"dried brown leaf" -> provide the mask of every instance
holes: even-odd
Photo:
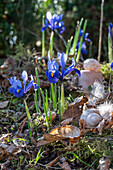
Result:
[[[75,102],[70,104],[63,114],[63,116],[61,116],[65,119],[70,118],[76,118],[78,121],[82,112],[82,110],[84,103],[86,103],[88,101],[87,97],[80,97],[78,98],[77,98]]]
[[[39,138],[37,143],[37,147],[45,145],[51,143],[51,141],[47,140],[46,141],[43,137],[43,139],[41,138]]]
[[[3,101],[5,102],[0,102],[0,109],[2,109],[6,107],[7,107],[7,106],[9,102],[10,101]]]
[[[109,170],[109,167],[111,162],[111,158],[109,157],[102,157],[99,161],[99,170]]]
[[[20,152],[21,152],[21,150],[13,144],[8,145],[3,143],[0,143],[0,160],[4,159],[4,157],[8,156],[6,155],[11,155],[16,154]]]
[[[73,118],[67,118],[69,119],[65,119],[65,120],[61,122],[62,127],[63,126],[72,122]]]
[[[80,139],[81,133],[80,129],[74,126],[70,125],[68,125],[64,126],[58,127],[54,129],[48,134],[44,134],[43,137],[45,138],[40,138],[38,141],[37,146],[40,146],[45,145],[52,142],[59,140],[66,139],[64,140],[69,139],[70,139],[71,144],[72,143],[76,142]]]
[[[66,163],[66,159],[64,157],[60,159],[62,162],[62,164],[58,163],[59,166],[64,170],[71,170],[70,166],[69,165],[67,161]]]

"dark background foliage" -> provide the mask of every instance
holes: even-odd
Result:
[[[59,14],[63,13],[63,20],[65,24],[66,28],[66,31],[61,35],[65,38],[66,42],[70,37],[74,35],[77,23],[77,21],[83,18],[88,20],[87,30],[85,31],[89,33],[89,37],[92,41],[93,42],[92,51],[92,57],[97,58],[98,52],[99,31],[100,21],[101,4],[101,0],[83,0],[85,1],[79,0],[1,0],[0,5],[0,57],[6,57],[10,54],[13,54],[15,51],[15,46],[20,42],[24,43],[25,47],[30,47],[28,48],[32,49],[36,46],[37,51],[41,51],[41,47],[40,44],[37,48],[36,44],[37,40],[39,43],[41,40],[41,24],[42,16],[45,15],[48,10],[49,10],[53,13],[57,13]],[[109,0],[105,2],[104,7],[104,15],[103,30],[102,49],[101,60],[107,60],[107,44],[108,26],[109,22],[112,22],[112,18],[113,8],[112,0]],[[66,51],[63,44],[61,39],[60,41],[56,35],[55,42],[55,44],[58,49],[62,51]],[[46,40],[48,43],[49,39],[49,33],[50,32],[46,31]],[[88,57],[87,55],[86,58]]]

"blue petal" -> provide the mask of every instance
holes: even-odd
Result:
[[[60,30],[61,35],[66,29],[65,26],[62,26]]]
[[[41,32],[43,32],[47,27],[47,25],[45,25],[41,28]]]
[[[59,65],[58,64],[55,60],[54,58],[51,62],[51,60],[48,61],[48,70],[58,70],[59,69]]]
[[[75,62],[73,58],[72,59],[72,64],[64,70],[64,72],[63,76],[65,76],[74,70]]]
[[[62,13],[59,17],[58,22],[62,20],[63,15]]]
[[[50,83],[57,83],[57,82],[59,79],[59,75],[60,75],[58,71],[53,72],[55,73],[52,72],[51,72],[52,71],[48,72],[48,79]],[[52,73],[53,73],[53,75],[52,77]]]
[[[86,50],[86,45],[84,41],[81,46],[81,53],[87,54],[88,52]],[[77,51],[78,51],[80,44],[80,42],[78,42],[76,47]]]
[[[54,14],[52,17],[52,18],[55,22],[59,20],[59,15],[58,14]]]
[[[18,87],[22,88],[22,85],[20,80],[16,80],[16,82],[15,80],[12,86],[16,89]]]
[[[80,77],[81,75],[80,71],[76,68],[74,68],[75,73]]]
[[[80,29],[79,35],[82,36],[83,32],[83,31],[84,30]]]
[[[15,77],[10,77],[12,78],[8,79],[11,85],[13,85],[13,84],[16,80],[16,76],[13,76]]]
[[[51,12],[49,10],[46,14],[46,18],[47,18],[49,22],[51,22],[52,16]]]
[[[27,85],[25,91],[24,89],[24,93],[28,93],[26,92],[29,91],[33,85],[33,81],[34,80],[30,81],[31,82]]]
[[[28,75],[26,71],[24,70],[22,73],[22,77],[23,81],[27,81],[28,79]]]
[[[110,66],[113,71],[113,61]]]
[[[59,62],[61,66],[61,70],[62,74],[63,74],[65,66],[66,60],[66,55],[63,51],[62,55],[60,52],[57,52],[57,56],[59,60]]]
[[[9,90],[9,93],[14,93],[14,88],[12,86]]]
[[[39,87],[37,83],[33,83],[34,87],[34,89],[36,92],[39,88]]]
[[[48,25],[48,21],[49,20],[45,19],[45,25]]]
[[[64,77],[70,73],[74,70],[74,67],[72,66],[67,67],[64,71],[63,77]]]
[[[59,28],[60,27],[64,26],[64,22],[62,20],[59,24]]]
[[[24,91],[21,87],[21,89],[15,89],[14,91],[14,95],[17,97],[22,97],[24,93]],[[19,90],[19,92],[16,91]]]

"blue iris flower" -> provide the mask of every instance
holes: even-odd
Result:
[[[86,45],[84,41],[81,46],[81,53],[87,54],[88,52],[86,50]],[[80,45],[80,42],[78,42],[76,47],[77,53]]]
[[[112,42],[113,34],[113,24],[111,23],[109,23],[108,30],[111,40]]]
[[[66,28],[65,29],[64,23],[65,22],[61,21],[63,16],[63,14],[59,16],[58,14],[54,14],[53,16],[49,10],[46,14],[46,18],[48,19],[45,19],[45,23],[41,29],[42,32],[48,27],[54,31],[54,29],[56,29],[60,28],[60,33],[63,33],[64,32]]]
[[[27,86],[26,83],[28,79],[28,76],[26,71],[24,70],[22,73],[22,77],[24,86],[24,90],[22,87],[21,81],[16,79],[16,76],[10,78],[9,81],[11,85],[10,90],[9,88],[9,93],[13,93],[16,97],[22,97],[26,92],[27,94],[27,90],[28,92],[32,86],[34,86],[34,90],[38,90],[39,86],[35,83],[34,82],[32,74],[31,76],[31,80],[29,84]]]
[[[74,70],[76,74],[80,77],[81,75],[80,71],[75,67],[75,62],[73,58],[72,60],[72,64],[68,67],[65,69],[66,58],[66,54],[64,53],[61,54],[59,51],[57,54],[58,60],[59,58],[59,62],[61,66],[61,72],[59,71],[59,67],[57,62],[53,59],[53,60],[48,62],[48,71],[47,69],[46,74],[48,78],[48,79],[50,82],[51,83],[55,83],[59,80],[60,80],[62,84],[63,80],[63,78]]]
[[[92,41],[88,38],[87,38],[89,34],[90,33],[85,33],[83,37],[83,39],[89,42]],[[80,37],[82,36],[83,32],[83,30],[81,28],[79,33]]]
[[[113,61],[110,65],[110,66],[113,71]]]

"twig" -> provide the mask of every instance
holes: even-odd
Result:
[[[103,10],[104,4],[104,0],[102,0],[101,7],[101,16],[100,23],[100,27],[99,40],[99,45],[98,58],[99,63],[100,61],[101,54],[101,50],[102,38],[102,33],[103,19]]]
[[[59,34],[60,33],[56,30],[55,29],[56,34],[60,37],[58,38],[61,38],[66,48],[67,45],[66,40],[61,36],[63,35]]]
[[[26,30],[28,32],[32,35],[36,37],[40,40],[41,40],[43,39],[36,34],[30,30],[26,28],[23,29]],[[57,52],[60,51],[54,44],[53,46],[54,48]],[[46,42],[44,43],[48,44],[50,43]]]

